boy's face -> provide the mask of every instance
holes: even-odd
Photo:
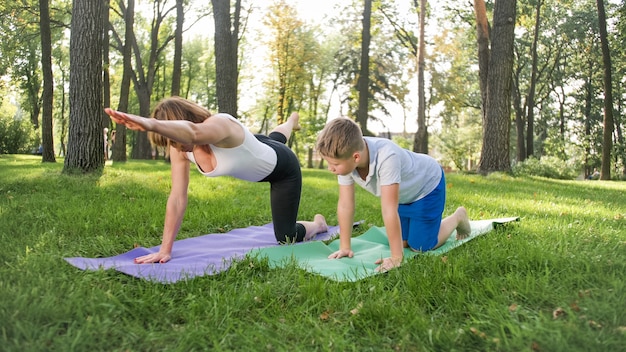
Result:
[[[344,176],[350,174],[357,168],[360,156],[357,152],[353,156],[347,159],[338,159],[327,157],[323,157],[327,162],[328,166],[328,170],[337,175],[342,175]]]

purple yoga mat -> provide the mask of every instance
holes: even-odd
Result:
[[[148,248],[140,247],[116,256],[103,258],[87,258],[81,257],[63,258],[70,264],[80,269],[85,270],[113,269],[132,276],[155,282],[172,283],[198,276],[213,275],[228,269],[234,260],[243,258],[250,250],[278,245],[273,232],[272,223],[261,226],[255,226],[233,230],[227,233],[211,234],[175,241],[172,253],[172,259],[165,264],[135,264],[133,260],[137,257],[148,254],[158,252],[160,246]],[[317,235],[313,240],[328,240],[338,233],[339,226],[330,226],[328,231]]]

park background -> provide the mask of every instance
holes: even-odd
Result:
[[[41,150],[44,163],[64,156],[65,172],[89,172],[103,168],[104,128],[108,128],[107,142],[116,136],[105,157],[121,162],[130,159],[151,159],[153,152],[144,133],[130,132],[111,123],[101,110],[103,105],[146,116],[159,99],[172,95],[187,97],[214,111],[231,112],[257,133],[268,131],[292,111],[300,111],[304,128],[290,144],[306,168],[323,167],[312,148],[316,134],[328,120],[343,115],[357,120],[366,133],[392,138],[403,147],[435,156],[447,169],[483,173],[521,169],[546,176],[563,178],[588,177],[597,167],[603,179],[623,179],[626,169],[623,131],[624,3],[619,1],[479,1],[475,3],[452,1],[315,1],[222,2],[174,1],[106,1],[96,4],[56,0],[9,3],[0,6],[2,42],[0,49],[1,104],[0,113],[0,153],[26,153]],[[156,157],[163,158],[165,153],[160,149]]]
[[[290,1],[36,1],[0,2],[0,242],[0,349],[8,351],[306,350],[487,351],[622,351],[626,345],[625,208],[624,163],[623,118],[624,37],[623,1],[437,1],[350,1],[338,3]],[[441,257],[421,256],[388,273],[352,283],[335,283],[292,266],[274,271],[265,261],[247,257],[222,274],[168,285],[155,284],[110,271],[83,272],[65,263],[63,257],[102,257],[123,253],[139,245],[148,247],[160,244],[164,203],[169,189],[169,169],[161,150],[154,161],[145,135],[114,127],[101,109],[106,106],[146,116],[159,99],[176,93],[216,111],[229,111],[256,132],[265,132],[294,110],[301,112],[303,127],[291,144],[302,160],[304,180],[302,218],[323,212],[331,224],[336,222],[336,178],[317,163],[311,143],[326,121],[341,115],[356,119],[367,132],[392,138],[403,147],[434,155],[448,171],[446,215],[462,204],[474,220],[518,216],[521,221],[475,240]],[[208,179],[192,173],[189,208],[179,239],[271,222],[266,185],[226,178]],[[371,195],[357,189],[358,218],[366,221],[354,234],[382,224],[379,202]],[[116,143],[105,161],[103,128],[116,132]],[[582,180],[596,167],[602,170],[602,181]]]

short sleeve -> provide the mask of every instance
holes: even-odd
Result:
[[[347,176],[339,175],[338,176],[338,184],[341,185],[350,185],[354,184],[354,180],[351,175],[345,175]]]
[[[390,153],[380,160],[378,162],[378,173],[377,177],[379,181],[379,186],[385,186],[395,184],[395,183],[400,184],[402,177],[402,170],[400,157],[394,153]]]

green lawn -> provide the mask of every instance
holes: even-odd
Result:
[[[444,257],[418,256],[394,271],[352,283],[331,281],[292,267],[273,271],[266,262],[248,258],[236,263],[225,273],[167,285],[152,283],[112,271],[82,271],[64,262],[63,257],[106,257],[126,252],[138,244],[147,247],[159,245],[169,184],[169,166],[161,161],[134,161],[106,166],[102,176],[79,177],[62,175],[62,160],[55,164],[41,164],[40,157],[0,154],[0,351],[301,351],[626,351],[626,183],[598,181],[560,181],[536,178],[514,178],[499,173],[489,176],[448,174],[448,199],[445,215],[464,204],[473,220],[517,216],[522,220],[482,236],[450,252]],[[189,207],[178,239],[270,223],[269,186],[226,178],[208,179],[194,172],[191,178]],[[309,219],[317,212],[325,214],[330,224],[336,224],[336,180],[329,171],[305,169],[301,219]],[[363,233],[370,226],[383,226],[377,198],[358,190],[356,217],[366,222],[355,234]]]

